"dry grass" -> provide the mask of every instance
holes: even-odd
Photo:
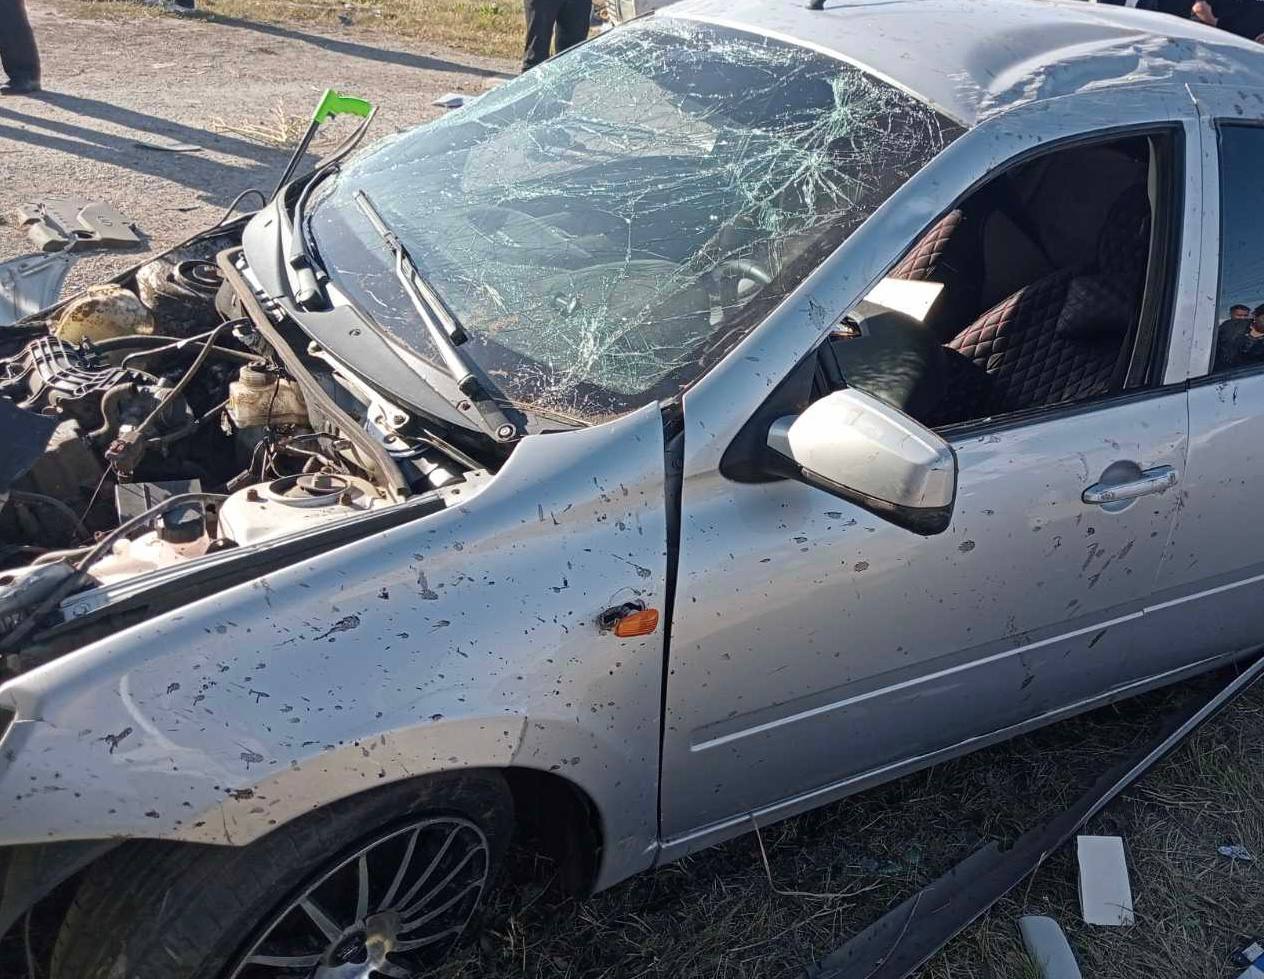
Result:
[[[748,835],[583,901],[568,900],[549,887],[549,866],[523,853],[478,945],[467,950],[447,975],[477,975],[486,979],[588,977],[735,977],[791,977],[989,839],[1008,839],[1069,804],[1098,773],[1149,735],[1154,718],[1186,697],[1207,695],[1205,685],[1157,694],[1068,722],[769,828]],[[1089,825],[1089,832],[1123,835],[1129,854],[1138,925],[1128,930],[1079,925],[1075,861],[1071,846],[1053,855],[1038,872],[923,969],[923,979],[1037,979],[1019,941],[1015,919],[1022,913],[1049,913],[1064,925],[1085,973],[1094,979],[1132,979],[1146,974],[1201,979],[1236,975],[1228,957],[1256,929],[1264,930],[1263,874],[1257,864],[1232,864],[1215,851],[1221,843],[1237,842],[1264,856],[1264,826],[1256,802],[1264,793],[1264,690],[1259,690],[1208,727]]]
[[[281,148],[295,146],[305,133],[310,117],[290,111],[283,100],[277,100],[270,111],[255,122],[232,122],[219,115],[209,117],[207,126],[212,132],[240,137],[265,145]]]
[[[485,56],[514,60],[521,59],[524,27],[523,0],[333,0],[197,0],[198,16],[215,16],[280,24],[308,26],[334,32],[350,29],[380,31],[402,40]],[[90,15],[110,17],[160,16],[162,11],[133,0],[84,0],[83,8]]]
[[[524,21],[522,0],[347,0],[325,3],[308,0],[199,0],[199,8],[209,14],[270,22],[306,24],[328,29],[354,27],[385,31],[396,37],[480,55],[512,59],[521,58]]]

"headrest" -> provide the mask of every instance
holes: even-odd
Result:
[[[1134,308],[1131,300],[1123,288],[1110,278],[1102,275],[1085,275],[1072,278],[1068,285],[1066,296],[1055,329],[1057,335],[1066,339],[1091,340],[1116,335],[1129,329],[1134,318]]]
[[[1151,209],[1146,184],[1138,183],[1125,190],[1116,200],[1109,210],[1107,220],[1098,238],[1098,272],[1112,276],[1125,288],[1130,289],[1138,286],[1148,263],[1151,221]]]

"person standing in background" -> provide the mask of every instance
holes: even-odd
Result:
[[[1250,318],[1241,318],[1235,315],[1238,306],[1231,311],[1231,318],[1219,325],[1217,332],[1214,369],[1220,371],[1250,364],[1264,363],[1264,303],[1251,311]]]
[[[1102,3],[1168,13],[1184,18],[1190,18],[1211,26],[1222,29],[1251,40],[1264,41],[1264,0],[1193,0],[1192,5],[1190,0],[1096,0]]]
[[[522,68],[526,71],[550,57],[550,46],[556,34],[555,54],[560,52],[586,39],[589,32],[592,10],[592,0],[525,0],[526,38]]]
[[[1192,9],[1192,17],[1211,26],[1217,27],[1246,38],[1258,41],[1264,40],[1264,0],[1201,0],[1197,0]]]
[[[40,91],[40,65],[34,36],[25,8],[25,0],[0,0],[0,62],[8,79],[7,83],[0,85],[0,95],[24,95]]]

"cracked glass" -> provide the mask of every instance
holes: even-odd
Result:
[[[959,127],[919,100],[853,65],[802,46],[726,27],[659,16],[616,29],[492,90],[465,108],[364,150],[315,193],[307,231],[316,251],[338,287],[390,333],[428,361],[438,362],[423,325],[395,279],[391,258],[353,201],[353,192],[363,188],[407,246],[417,266],[467,328],[467,350],[512,402],[592,421],[678,394],[735,345],[885,200],[960,133]]]

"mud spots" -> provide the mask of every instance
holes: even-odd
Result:
[[[107,734],[96,740],[109,744],[108,753],[112,755],[119,744],[133,733],[133,728],[129,726],[116,734]]]
[[[323,633],[315,637],[315,641],[319,641],[338,633],[354,630],[360,626],[361,622],[359,616],[353,614],[342,617],[335,622]]]

